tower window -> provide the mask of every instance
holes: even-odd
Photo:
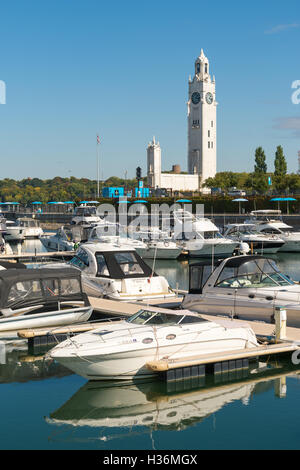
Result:
[[[208,137],[210,137],[210,130],[208,130]]]
[[[197,63],[196,66],[196,70],[198,75],[200,72],[200,63]]]
[[[213,127],[213,121],[211,121],[211,127]]]
[[[208,148],[210,148],[210,142],[208,140]]]
[[[208,65],[206,62],[205,67],[205,73],[208,73]]]
[[[211,148],[213,148],[213,142],[211,142]]]

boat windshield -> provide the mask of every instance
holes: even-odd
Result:
[[[223,236],[217,231],[205,231],[200,233],[204,234],[203,235],[204,239],[208,239],[223,238]]]
[[[91,206],[89,207],[80,207],[75,209],[75,215],[78,216],[89,216],[96,215],[96,207]]]
[[[232,228],[228,230],[227,235],[233,236],[250,235],[254,235],[252,234],[259,235],[260,233],[259,231],[255,229],[255,226],[251,225],[246,225],[244,226],[237,226]]]
[[[171,314],[159,312],[155,312],[146,310],[141,310],[127,319],[126,318],[126,322],[135,324],[144,325],[178,325],[182,323],[186,324],[189,323],[197,323],[207,321],[200,317],[201,316],[182,314],[184,315],[176,314]]]
[[[269,259],[256,259],[254,260],[248,261],[236,267],[229,266],[225,266],[221,272],[215,286],[221,288],[255,288],[274,287],[294,285],[294,282],[279,271],[273,260]]]

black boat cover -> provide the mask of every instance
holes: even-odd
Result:
[[[49,304],[49,308],[54,303],[70,301],[83,301],[86,306],[90,305],[86,294],[82,291],[81,276],[81,272],[73,268],[54,269],[44,268],[39,269],[13,269],[0,271],[0,309],[12,308],[10,309],[23,308],[41,304],[45,305]]]

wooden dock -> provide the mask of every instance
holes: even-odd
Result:
[[[89,297],[89,301],[93,308],[97,312],[106,313],[110,315],[115,315],[119,317],[121,316],[124,317],[132,315],[148,305],[151,306],[158,306],[166,308],[174,308],[179,307],[182,301],[182,297],[177,297],[165,299],[153,299],[134,302],[126,302],[106,299],[93,297]]]

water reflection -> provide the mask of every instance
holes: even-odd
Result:
[[[287,365],[259,363],[253,370],[242,372],[234,377],[210,376],[187,381],[170,383],[156,382],[121,384],[115,382],[105,383],[88,382],[81,388],[64,404],[45,420],[52,425],[66,425],[64,431],[68,434],[72,428],[71,440],[75,439],[84,440],[83,435],[80,439],[80,429],[84,427],[97,428],[97,433],[93,438],[90,434],[85,439],[106,441],[135,434],[162,430],[181,431],[202,421],[213,413],[217,413],[225,406],[234,402],[241,402],[244,406],[256,395],[273,389],[276,397],[284,398],[286,394],[286,377],[299,372],[289,370]],[[59,439],[63,438],[61,426]],[[73,435],[76,428],[79,436]],[[52,438],[57,439],[56,435]]]
[[[47,359],[42,355],[38,356],[30,355],[28,354],[27,345],[20,345],[17,350],[15,345],[10,346],[0,341],[0,383],[27,382],[35,380],[41,380],[53,377],[62,377],[73,374],[72,372],[51,359]]]

